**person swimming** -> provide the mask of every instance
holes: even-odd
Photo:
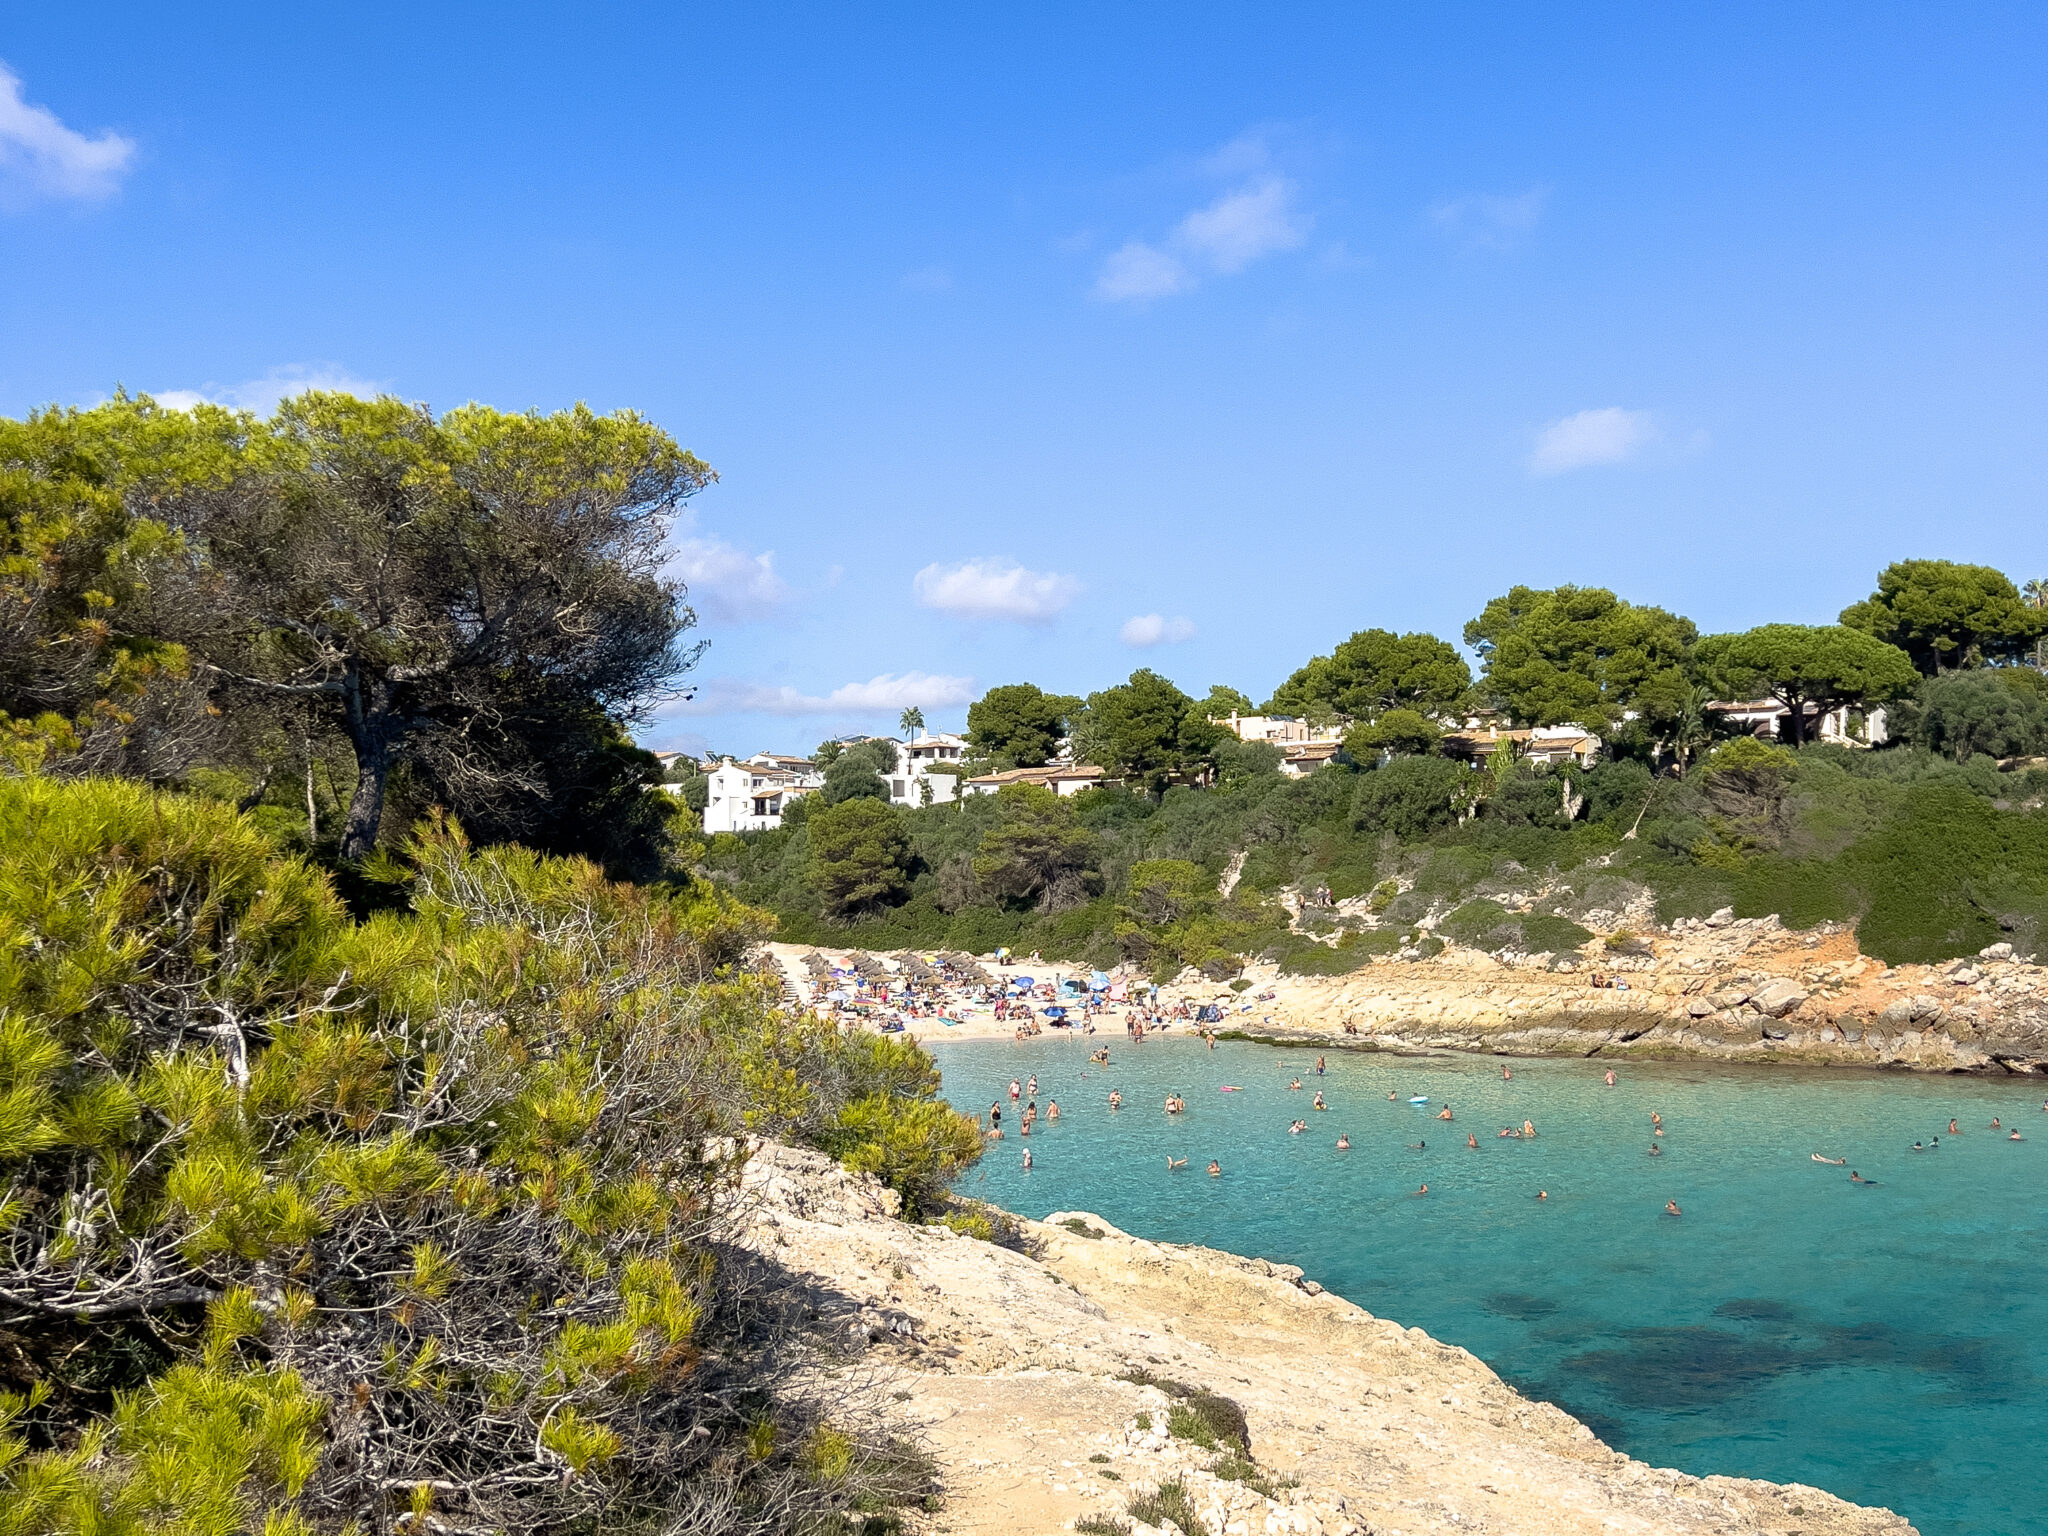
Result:
[[[1434,1118],[1443,1121],[1449,1121],[1454,1118],[1450,1107],[1447,1103],[1444,1107]]]
[[[2013,1129],[2010,1133],[2007,1139],[2010,1141],[2021,1141],[2025,1139],[2017,1129]]]
[[[1168,1170],[1176,1170],[1184,1168],[1188,1162],[1186,1157],[1175,1159],[1169,1154],[1166,1158]]]
[[[1118,1090],[1112,1089],[1109,1095],[1108,1101],[1109,1107],[1113,1110],[1121,1109],[1122,1097]]]
[[[1859,1172],[1852,1170],[1850,1177],[1852,1183],[1866,1185],[1874,1187],[1878,1182],[1873,1180],[1865,1179]]]
[[[1019,1081],[1013,1078],[1009,1086],[1009,1096],[1012,1101],[1016,1101],[1020,1097],[1021,1087]]]
[[[1615,1086],[1617,1081],[1615,1072],[1610,1067],[1605,1074],[1605,1084],[1608,1086]]]
[[[1340,1134],[1336,1143],[1336,1149],[1341,1150],[1347,1150],[1351,1149],[1351,1144],[1347,1134]]]
[[[1537,1201],[1547,1201],[1547,1190],[1539,1190],[1535,1198]]]
[[[1952,1118],[1949,1123],[1948,1128],[1948,1132],[1951,1136],[1960,1135],[1958,1124],[1956,1119]]]
[[[1024,1149],[1022,1157],[1022,1169],[1025,1171],[1030,1171],[1032,1167],[1032,1154],[1030,1149]]]
[[[1220,1177],[1222,1171],[1218,1162],[1213,1159],[1206,1170],[1210,1177]]]
[[[1911,1150],[1918,1152],[1925,1152],[1927,1149],[1921,1142],[1917,1141],[1912,1144]]]
[[[1391,1089],[1387,1096],[1389,1101],[1397,1101],[1397,1092]],[[2048,1104],[2044,1104],[2044,1110],[2048,1110]]]
[[[1426,1140],[1409,1145],[1409,1150],[1422,1150],[1426,1149]]]
[[[1292,1080],[1288,1086],[1290,1091],[1298,1091],[1303,1089],[1303,1084],[1301,1079],[1297,1076]]]
[[[1664,1155],[1662,1147],[1654,1143],[1648,1148],[1647,1156],[1658,1157]]]
[[[1479,1145],[1476,1139],[1476,1136],[1468,1133],[1468,1140],[1467,1142],[1468,1148],[1477,1149]]]
[[[1046,1115],[1047,1120],[1056,1120],[1061,1116],[1056,1099],[1049,1099]]]
[[[1502,1071],[1502,1080],[1510,1080],[1512,1076],[1511,1069],[1504,1063]]]
[[[1658,1112],[1652,1111],[1650,1116],[1653,1126],[1661,1127],[1661,1116]]]
[[[1425,1181],[1414,1193],[1415,1196],[1426,1196],[1429,1191],[1429,1187]]]
[[[1682,1212],[1674,1199],[1668,1199],[1665,1209],[1665,1214],[1675,1217],[1681,1216]]]
[[[1029,1078],[1026,1085],[1026,1097],[1034,1100],[1038,1089],[1038,1080],[1034,1072]]]
[[[1990,1122],[1990,1128],[1995,1129],[2002,1128],[2000,1119],[1994,1116]]]
[[[1838,1166],[1846,1165],[1846,1159],[1838,1159],[1830,1158],[1816,1151],[1811,1156],[1813,1161],[1820,1163]],[[1915,1143],[1917,1149],[1919,1144]]]
[[[1317,1091],[1312,1104],[1312,1108],[1319,1111],[1328,1109],[1321,1091]]]
[[[1522,1135],[1525,1139],[1534,1137],[1536,1132],[1532,1121],[1525,1119],[1522,1128]]]

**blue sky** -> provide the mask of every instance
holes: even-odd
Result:
[[[934,724],[958,725],[968,697],[1004,681],[1085,693],[1149,664],[1198,694],[1220,680],[1261,698],[1297,664],[1368,624],[1447,635],[1513,582],[1601,584],[1723,630],[1772,619],[1826,622],[1892,558],[1934,554],[2048,576],[2048,9],[2038,5],[1394,6],[781,7],[589,6],[144,7],[12,7],[0,37],[0,412],[98,399],[115,387],[260,405],[307,379],[448,404],[642,409],[721,471],[678,539],[709,648],[697,704],[668,710],[642,736],[651,745],[800,748],[922,702]]]

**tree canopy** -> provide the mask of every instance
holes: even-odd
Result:
[[[1917,695],[1917,715],[1910,735],[1930,751],[1964,762],[1978,754],[1999,758],[2039,754],[2048,749],[2048,687],[2033,669],[1995,668],[1950,673],[1925,680]]]
[[[1355,633],[1325,657],[1317,657],[1291,675],[1267,703],[1265,712],[1319,718],[1337,715],[1369,721],[1388,709],[1402,708],[1433,716],[1456,711],[1466,702],[1472,682],[1468,663],[1449,643],[1427,633],[1398,634],[1375,627]]]
[[[884,777],[896,770],[898,751],[892,742],[876,739],[845,746],[833,756],[824,771],[824,784],[820,797],[827,806],[862,797],[886,801],[891,797]]]
[[[2010,579],[1992,567],[1925,559],[1895,562],[1880,574],[1876,593],[1842,611],[1840,624],[1869,634],[1904,651],[1923,675],[2026,656],[2048,629],[2048,610],[2031,605]]]
[[[1441,744],[1442,732],[1435,722],[1417,711],[1403,708],[1387,710],[1370,722],[1355,726],[1345,734],[1343,744],[1346,751],[1356,762],[1370,762],[1385,753],[1397,755],[1427,755],[1436,752]]]
[[[1681,711],[1688,684],[1686,668],[1698,632],[1691,621],[1660,608],[1630,604],[1606,589],[1565,586],[1543,590],[1518,586],[1492,601],[1464,630],[1464,640],[1479,652],[1484,667],[1480,690],[1509,711],[1518,723],[1531,726],[1575,724],[1596,732],[1610,732],[1630,709],[1654,721],[1670,720]]]
[[[809,844],[810,878],[829,915],[845,918],[876,909],[900,897],[908,887],[909,838],[900,814],[884,801],[863,796],[821,806],[805,820]]]
[[[1807,740],[1809,709],[1816,717],[1842,705],[1867,706],[1897,698],[1911,691],[1919,677],[1909,657],[1901,650],[1851,627],[1769,624],[1736,634],[1711,636],[1699,642],[1696,653],[1699,666],[1729,698],[1749,698],[1761,691],[1785,705],[1789,712],[1787,731],[1795,745]]]
[[[1077,904],[1097,878],[1091,868],[1095,840],[1078,819],[1071,801],[1041,786],[1015,784],[1003,787],[996,796],[997,820],[983,836],[971,868],[981,891],[1001,902],[1034,904],[1047,911]]]
[[[1077,752],[1135,786],[1158,789],[1173,775],[1191,776],[1207,769],[1217,746],[1229,734],[1224,728],[1211,724],[1191,699],[1167,679],[1148,669],[1139,669],[1126,682],[1090,695],[1077,734]]]
[[[1234,688],[1219,683],[1212,686],[1207,696],[1201,701],[1199,706],[1206,717],[1212,719],[1226,719],[1234,713],[1240,716],[1249,716],[1258,712],[1249,696]]]
[[[1070,696],[1048,694],[1029,682],[992,688],[968,708],[968,739],[977,755],[990,759],[998,769],[1041,766],[1051,759],[1059,741],[1068,734],[1070,716],[1079,711],[1082,701]]]

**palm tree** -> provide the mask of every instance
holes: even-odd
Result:
[[[1694,754],[1712,742],[1717,721],[1715,713],[1709,707],[1713,697],[1712,691],[1704,686],[1695,686],[1689,690],[1672,726],[1671,745],[1677,759],[1680,778],[1684,775]]]
[[[914,739],[925,730],[925,719],[919,706],[912,705],[904,709],[899,717],[899,728],[909,737]]]

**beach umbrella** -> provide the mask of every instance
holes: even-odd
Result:
[[[1012,979],[1010,985],[1013,990],[1026,990],[1034,985],[1034,978],[1027,976],[1019,976]]]
[[[1096,991],[1108,990],[1111,984],[1108,976],[1103,972],[1098,970],[1091,973],[1090,989]]]

